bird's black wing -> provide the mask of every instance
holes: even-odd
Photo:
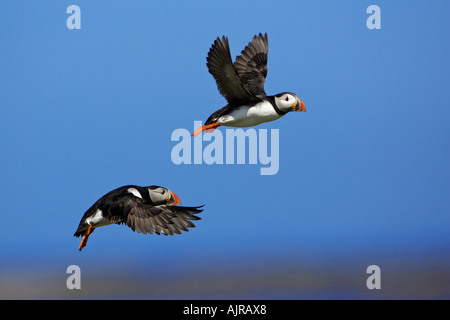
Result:
[[[249,93],[261,99],[267,96],[266,95],[264,88],[265,79],[267,75],[268,44],[267,33],[263,35],[260,33],[257,37],[256,34],[250,43],[249,43],[241,53],[241,55],[236,57],[236,61],[234,66],[243,85]]]
[[[259,101],[256,97],[252,96],[243,85],[236,71],[231,58],[228,39],[223,35],[222,40],[218,37],[213,44],[207,56],[207,66],[209,71],[213,76],[215,80],[219,91],[225,98],[231,106],[241,105],[244,103]]]
[[[126,223],[133,231],[146,234],[148,233],[153,234],[152,233],[168,235],[181,234],[181,231],[189,231],[188,228],[193,228],[196,226],[190,220],[200,220],[200,218],[195,215],[203,211],[198,207],[170,206],[161,205],[159,206],[154,206],[143,202],[139,202],[139,205],[134,205],[129,214]]]

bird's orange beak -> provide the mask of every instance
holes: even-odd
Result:
[[[171,196],[169,197],[167,205],[177,205],[181,204],[181,201],[178,196],[169,190],[169,192]]]
[[[306,112],[306,108],[303,102],[297,97],[297,101],[298,100],[295,106],[295,111],[300,112]]]

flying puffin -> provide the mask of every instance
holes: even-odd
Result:
[[[199,209],[203,206],[192,207],[176,206],[182,203],[177,195],[165,188],[158,186],[152,186],[142,187],[134,185],[126,185],[118,188],[107,193],[93,204],[86,212],[82,218],[74,235],[76,237],[84,236],[83,237],[79,247],[80,252],[86,245],[89,235],[98,227],[114,224],[125,224],[134,231],[145,234],[154,232],[159,235],[160,233],[167,235],[181,234],[181,231],[185,231],[196,226],[189,220],[198,220],[202,219],[194,215],[204,211]]]
[[[227,37],[217,38],[213,44],[207,56],[207,68],[214,78],[219,91],[227,100],[228,104],[211,115],[202,127],[198,128],[192,135],[196,136],[205,130],[212,132],[219,126],[242,127],[254,126],[265,122],[277,120],[289,112],[294,111],[302,112],[307,111],[304,104],[294,93],[285,92],[272,96],[267,96],[264,89],[264,85],[267,74],[268,39],[267,34],[260,34],[254,37],[241,53],[233,64]]]

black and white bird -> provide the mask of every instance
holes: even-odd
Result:
[[[306,110],[304,103],[294,93],[286,92],[271,96],[267,96],[264,89],[264,85],[267,74],[268,40],[267,34],[255,36],[236,59],[233,64],[227,37],[217,38],[213,44],[207,56],[207,68],[214,78],[219,91],[227,100],[228,104],[211,115],[202,127],[198,128],[192,135],[196,136],[206,129],[209,133],[220,126],[239,127],[248,127],[257,125],[265,122],[277,120],[289,112],[294,111],[302,112]]]
[[[190,231],[187,229],[196,227],[190,220],[201,220],[196,215],[203,211],[199,209],[203,206],[192,207],[176,206],[182,203],[177,195],[165,188],[158,186],[154,186],[142,187],[134,185],[126,185],[118,188],[107,193],[93,204],[86,212],[82,218],[74,235],[76,237],[84,236],[83,237],[79,247],[80,252],[86,244],[89,236],[96,228],[113,224],[125,224],[133,230],[143,234],[152,233],[167,235],[181,234],[181,231]]]

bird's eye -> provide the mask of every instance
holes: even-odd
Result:
[[[289,97],[287,97],[286,96],[285,101],[289,101]]]

